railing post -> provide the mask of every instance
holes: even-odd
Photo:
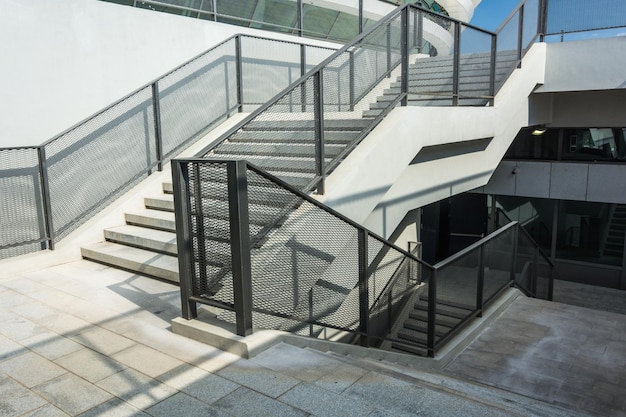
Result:
[[[401,93],[403,96],[401,102],[402,107],[407,105],[409,70],[409,49],[408,45],[409,29],[409,7],[405,7],[401,16],[401,74]]]
[[[490,95],[489,105],[492,106],[494,105],[495,95],[496,70],[497,60],[497,34],[492,35],[491,48],[490,76],[489,83],[489,97]]]
[[[238,112],[243,112],[243,73],[242,64],[241,41],[241,35],[235,35],[235,56],[236,76],[237,92]]]
[[[550,276],[548,290],[548,299],[549,301],[553,301],[554,286],[555,273],[555,269],[554,265],[550,265],[551,267],[550,272]]]
[[[301,76],[305,76],[303,75],[306,74],[306,45],[302,44],[300,46],[300,68]],[[307,93],[303,83],[300,93],[301,99],[301,111],[306,113],[306,107]]]
[[[455,21],[454,24],[454,44],[453,67],[453,106],[459,106],[459,87],[460,65],[460,48],[461,38],[460,23]]]
[[[516,273],[517,263],[518,251],[519,229],[520,225],[518,224],[514,226],[513,237],[513,242],[512,255],[511,264],[510,279],[514,284],[516,281]]]
[[[538,18],[538,25],[537,30],[540,36],[540,42],[545,42],[545,34],[547,30],[547,4],[548,0],[540,0]]]
[[[538,247],[534,248],[533,264],[532,273],[531,290],[537,299],[538,298],[537,287],[538,275],[539,265],[538,267],[539,255],[539,251]]]
[[[437,293],[436,284],[437,270],[433,268],[428,285],[428,299],[427,344],[428,356],[434,357],[435,353],[436,321],[436,301]]]
[[[480,248],[479,257],[479,266],[477,280],[476,304],[476,308],[479,312],[477,317],[482,317],[484,300],[483,299],[484,282],[485,264],[485,247],[483,244]]]
[[[303,30],[304,32],[303,24],[304,26],[303,17],[303,0],[297,0],[297,9],[298,31],[298,36],[303,37]]]
[[[523,40],[524,18],[524,4],[522,4],[519,10],[519,20],[517,50],[518,68],[521,68],[521,61],[523,54]]]
[[[157,164],[157,169],[160,173],[163,168],[162,134],[161,123],[160,100],[160,93],[157,80],[152,85],[152,101],[153,107],[154,127],[156,152]]]
[[[310,337],[313,337],[314,333],[313,318],[313,288],[311,288],[308,293],[309,313],[309,333]]]
[[[354,112],[355,100],[355,76],[354,55],[354,51],[350,49],[349,54],[349,95],[350,105],[349,110]]]
[[[414,18],[414,46],[416,46],[418,53],[422,53],[423,43],[423,13],[421,9],[415,9]]]
[[[247,167],[246,161],[231,161],[227,163],[230,231],[234,303],[236,318],[236,331],[238,336],[246,336],[252,334],[252,294],[249,227],[248,196],[246,171]]]
[[[218,11],[217,10],[217,0],[212,0],[213,9],[213,13],[214,21],[217,22]]]
[[[391,24],[387,22],[386,31],[386,49],[387,53],[386,60],[386,70],[387,68],[386,74],[389,79],[391,76]]]
[[[361,346],[369,347],[369,293],[368,270],[368,232],[364,229],[358,229],[358,276],[359,298],[359,323],[360,342]]]
[[[392,314],[393,306],[393,298],[392,289],[390,289],[388,293],[387,314],[387,333],[390,334],[393,326]]]
[[[47,245],[49,250],[54,250],[54,237],[55,239],[51,203],[50,190],[47,165],[47,160],[44,146],[40,146],[37,148],[38,154],[38,162],[39,174],[41,183],[43,212],[44,217],[45,231],[47,239]]]
[[[324,146],[325,142],[324,121],[323,81],[323,69],[321,69],[313,75],[314,87],[314,113],[315,135],[316,175],[319,179],[317,187],[317,193],[323,195],[325,191],[325,173]]]
[[[176,234],[177,249],[179,270],[179,282],[181,293],[182,317],[188,320],[193,319],[197,317],[197,305],[191,298],[195,291],[193,284],[193,258],[194,250],[190,230],[190,216],[191,212],[189,194],[189,178],[188,163],[172,159],[171,164],[172,168],[173,192],[175,212]],[[196,181],[199,182],[199,177],[196,177]]]
[[[363,0],[359,0],[359,33],[360,35],[363,31],[364,10],[363,7]]]

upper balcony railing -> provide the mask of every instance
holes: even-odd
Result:
[[[415,1],[371,0],[353,0],[342,5],[353,8],[353,13],[332,9],[332,2],[325,7],[301,0],[275,1],[270,3],[255,1],[240,2],[219,0],[103,0],[105,1],[158,11],[252,28],[269,30],[302,36],[346,43],[353,39],[365,29],[374,25],[377,20],[364,17],[364,9],[368,4],[384,3],[395,6],[407,3],[415,3]],[[435,12],[445,14],[445,10],[436,2],[429,0],[422,2],[422,6]]]

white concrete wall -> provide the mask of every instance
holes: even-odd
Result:
[[[626,36],[619,37],[557,43],[547,43],[547,53],[545,83],[535,91],[538,93],[563,92],[598,90],[626,89]]]
[[[510,161],[502,161],[487,185],[477,190],[482,193],[527,197],[626,204],[626,184],[622,179],[626,177],[626,166],[619,164],[612,164],[573,162]]]
[[[520,70],[515,71],[496,97],[494,107],[475,108],[467,107],[402,107],[394,109],[366,139],[348,157],[329,177],[327,183],[327,192],[323,199],[325,203],[374,231],[386,237],[392,233],[408,211],[459,193],[465,192],[486,184],[521,127],[527,126],[529,117],[528,96],[544,78],[546,44],[536,44],[527,55]],[[469,153],[417,164],[409,165],[422,147],[494,137],[485,151]]]
[[[272,38],[295,38],[289,36],[226,25],[93,0],[1,0],[0,5],[0,54],[2,61],[0,68],[0,147],[38,145],[122,97],[236,33],[249,33]]]

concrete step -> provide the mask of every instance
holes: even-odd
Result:
[[[274,131],[287,130],[291,131],[298,130],[313,130],[315,126],[314,120],[254,120],[245,126],[243,130],[248,131],[254,131],[265,130]],[[328,119],[324,121],[324,126],[325,130],[337,130],[360,131],[368,127],[370,121],[359,119]]]
[[[296,196],[288,191],[281,188],[275,187],[271,184],[257,185],[253,183],[248,183],[248,200],[251,205],[257,205],[283,208],[292,204]],[[228,188],[226,182],[211,182],[207,183],[203,183],[201,188],[202,196],[205,199],[228,201]],[[155,198],[163,199],[168,198],[173,205],[173,199],[171,195],[172,191],[172,183],[163,183],[164,195]],[[191,193],[194,197],[196,192],[192,189]]]
[[[315,159],[312,157],[307,158],[301,157],[277,157],[269,156],[247,155],[240,155],[234,154],[230,155],[212,154],[206,157],[208,158],[219,159],[245,160],[275,175],[287,172],[307,173],[312,174],[310,178],[313,179],[316,169]],[[328,163],[332,160],[326,157],[326,162]]]
[[[313,176],[308,173],[286,172],[279,172],[273,175],[286,182],[298,189],[304,189],[313,180]],[[163,192],[167,194],[173,193],[173,185],[171,181],[163,182]],[[253,179],[255,178],[248,178],[248,186],[250,187],[256,184],[260,184]],[[262,186],[266,186],[268,182],[264,180]]]
[[[437,315],[436,320],[436,325],[444,327],[453,328],[458,324],[460,320],[447,316]],[[409,313],[409,319],[420,321],[428,321],[428,316],[426,311],[414,310]]]
[[[173,232],[151,229],[132,225],[123,225],[104,230],[104,238],[108,241],[125,245],[158,252],[174,256],[177,256],[176,234]]]
[[[268,142],[270,143],[311,144],[315,139],[315,134],[314,130],[297,130],[299,131],[289,130],[274,131],[268,130],[265,131],[243,130],[238,132],[229,138],[227,142],[234,143],[264,143]],[[341,130],[335,131],[330,130],[325,132],[325,140],[327,144],[345,144],[349,143],[356,138],[360,131]]]
[[[179,281],[178,266],[178,259],[174,256],[155,253],[155,252],[111,242],[101,242],[80,248],[83,258],[119,268],[135,272],[142,275],[147,275],[168,281],[178,283]]]
[[[248,208],[250,223],[263,226],[276,219],[280,216],[283,210],[283,206],[253,204],[249,204]],[[216,219],[229,220],[229,205],[227,200],[218,200],[207,198],[202,198],[202,204],[205,211],[204,214],[211,219]],[[144,199],[147,209],[155,211],[165,211],[173,213],[174,209],[173,195],[169,194],[163,194],[153,197],[147,197]]]
[[[306,144],[263,143],[252,143],[224,143],[215,150],[213,153],[225,155],[242,155],[279,157],[283,156],[292,157],[314,157],[316,153],[316,147],[313,142]],[[335,157],[346,147],[342,145],[332,144],[326,143],[324,147],[324,154],[328,157]]]
[[[411,94],[447,93],[451,93],[453,88],[452,83],[442,83],[442,84],[419,86],[420,87],[409,86],[408,93]],[[472,93],[479,92],[486,94],[488,94],[490,88],[488,83],[466,83],[459,85],[459,92],[468,95]],[[384,90],[382,95],[399,95],[401,91],[400,87],[393,87]]]
[[[435,77],[430,78],[420,77],[415,77],[409,81],[409,87],[431,86],[432,85],[451,84],[452,80],[452,75],[449,77],[444,77],[444,76],[435,78]],[[484,74],[480,73],[482,74],[470,75],[460,77],[460,84],[477,83],[490,83],[490,77],[488,74]],[[400,88],[402,83],[398,81],[396,82],[392,82],[389,87],[392,88]]]
[[[127,224],[150,228],[153,229],[174,232],[176,231],[174,213],[166,211],[147,209],[142,209],[125,213],[125,220]]]

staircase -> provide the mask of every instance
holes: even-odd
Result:
[[[104,230],[105,241],[81,248],[83,258],[171,282],[179,282],[172,182],[164,182],[161,195],[145,196],[143,209],[125,213],[125,225]],[[314,147],[311,143],[314,136],[313,124],[305,121],[280,121],[276,123],[254,123],[234,135],[207,156],[214,159],[246,159],[297,188],[303,189],[310,185],[315,172]],[[249,208],[251,228],[258,232],[272,226],[280,208],[284,203],[277,194],[252,183],[248,184],[251,204]],[[325,123],[327,142],[327,155],[336,156],[345,149],[368,122],[367,120],[332,120]],[[215,217],[206,220],[205,226],[215,231],[228,230],[228,203],[225,199],[226,182],[216,179],[203,183],[203,196],[209,199],[215,207]],[[215,256],[209,260],[207,267],[221,269],[225,272],[231,267],[224,264],[224,254],[231,252],[227,235],[219,240],[207,242]],[[283,130],[271,131],[279,125]],[[213,237],[221,233],[212,233]]]
[[[162,194],[145,197],[144,209],[125,213],[126,224],[103,231],[105,241],[81,248],[83,258],[164,280],[178,282],[178,271],[173,200],[171,182],[165,182]],[[315,171],[314,120],[287,119],[291,113],[277,113],[277,120],[256,120],[248,124],[214,149],[207,157],[219,159],[245,159],[299,189],[306,189],[311,186]],[[418,57],[410,67],[409,103],[416,105],[451,105],[451,98],[436,97],[442,92],[451,90],[451,67],[452,57]],[[329,119],[324,121],[326,164],[334,160],[367,129],[371,128],[372,119],[379,115],[397,93],[399,81],[395,81],[364,113],[362,118],[346,119]],[[465,93],[488,93],[488,75],[490,59],[488,54],[473,54],[462,57],[461,84]],[[271,195],[261,191],[257,195],[266,195],[265,199],[250,207],[251,222],[262,229],[274,209]],[[216,208],[223,207],[223,215],[209,220],[209,227],[218,228],[227,224],[227,202],[216,197],[225,185],[213,183],[205,186],[208,198],[213,198]],[[216,256],[207,266],[211,268],[225,268],[218,254],[229,250],[228,237],[220,241],[212,242]],[[503,77],[510,62],[499,55],[497,75]],[[484,105],[489,101],[487,97],[476,99],[462,99],[460,103],[466,105]],[[513,55],[505,54],[513,60]]]
[[[391,350],[416,354],[422,356],[427,356],[428,313],[428,295],[421,295],[416,301],[413,306],[402,326],[398,331],[395,338],[400,341],[391,343]],[[435,344],[447,335],[458,325],[471,314],[473,309],[450,301],[439,299],[436,305],[435,336]],[[401,341],[406,341],[408,345],[402,344]]]
[[[624,240],[626,232],[626,205],[622,204],[616,204],[613,213],[609,222],[608,230],[604,246],[603,253],[604,256],[616,257],[621,258],[623,254],[624,246]]]
[[[453,106],[453,100],[451,96],[453,89],[453,56],[442,56],[418,58],[409,68],[409,86],[408,105],[423,106]],[[462,56],[460,60],[459,89],[459,105],[466,106],[485,106],[489,103],[491,54],[485,53],[476,53]],[[370,107],[370,109],[364,112],[364,117],[376,117],[400,93],[401,81],[399,76]],[[515,51],[498,53],[496,62],[495,85],[499,85],[509,73],[517,57]]]

